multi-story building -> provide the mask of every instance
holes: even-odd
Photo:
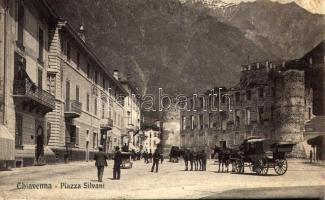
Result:
[[[103,145],[106,152],[112,152],[115,146],[121,146],[123,130],[124,104],[124,97],[128,94],[120,83],[107,70],[107,69],[90,49],[85,42],[85,38],[83,32],[83,26],[78,33],[65,21],[59,20],[50,30],[49,62],[48,87],[49,92],[55,96],[55,109],[48,114],[49,124],[51,127],[48,144],[55,153],[57,158],[61,158],[68,157],[73,160],[88,159],[90,153],[94,152],[97,148],[99,144]]]
[[[49,70],[48,61],[48,56],[49,52],[48,43],[50,39],[48,33],[50,24],[54,23],[56,18],[52,11],[44,1],[1,1],[3,19],[1,22],[1,32],[3,43],[3,53],[1,57],[2,64],[1,73],[3,88],[1,95],[2,99],[2,120],[4,125],[15,139],[14,149],[10,146],[0,146],[14,151],[15,160],[17,165],[23,165],[42,164],[44,161],[44,155],[48,155],[49,149],[44,146],[48,139],[46,134],[49,129],[48,122],[46,118],[46,114],[55,108],[55,97],[47,91],[47,74]]]
[[[103,145],[107,152],[112,151],[114,146],[121,146],[124,129],[124,97],[128,94],[119,81],[117,81],[86,44],[82,26],[78,33],[65,21],[59,18],[45,0],[25,1],[0,1],[1,15],[0,19],[1,55],[1,87],[0,91],[1,105],[0,161],[11,160],[16,160],[15,164],[24,166],[52,162],[69,158],[73,160],[88,159],[90,154],[96,150],[99,144]]]
[[[139,131],[141,132],[139,133],[142,139],[141,139],[140,143],[141,147],[141,151],[146,151],[149,153],[154,153],[157,148],[159,148],[159,147],[161,140],[161,133],[159,129],[160,128],[155,127],[149,128],[149,127],[147,128]]]
[[[115,70],[114,73],[115,78],[120,81],[120,82],[124,88],[128,93],[124,100],[124,113],[125,111],[124,120],[125,134],[123,138],[125,140],[122,142],[128,146],[130,150],[132,149],[137,151],[140,150],[140,139],[139,139],[140,121],[141,112],[140,105],[140,94],[137,88],[132,84],[130,79],[131,79],[130,75],[128,75],[125,79],[120,77],[119,78],[118,70]]]
[[[187,103],[189,109],[181,111],[181,146],[194,149],[195,150],[204,149],[209,152],[216,145],[238,146],[247,136],[260,136],[282,141],[289,141],[297,143],[292,154],[298,156],[304,156],[307,151],[303,144],[304,138],[305,124],[318,115],[324,116],[322,110],[323,106],[324,90],[323,86],[324,78],[322,75],[324,71],[320,64],[311,64],[310,58],[317,56],[317,60],[313,62],[324,63],[324,59],[319,59],[318,57],[324,57],[324,51],[318,51],[312,50],[313,54],[306,54],[302,59],[279,62],[275,62],[265,61],[242,66],[241,76],[239,84],[232,88],[216,87],[213,92],[209,91],[202,95],[190,97]],[[314,49],[323,47],[323,43]]]

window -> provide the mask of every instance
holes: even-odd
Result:
[[[224,105],[226,102],[226,95],[222,95],[221,101]]]
[[[96,70],[94,72],[94,80],[95,84],[98,84],[98,76],[97,78],[98,74]]]
[[[131,121],[131,115],[129,114],[131,114],[128,110],[127,113],[128,124],[129,124],[133,123]]]
[[[235,124],[236,126],[240,126],[240,111],[239,110],[235,110]]]
[[[68,79],[66,82],[66,101],[68,102],[70,99],[70,82]]]
[[[39,89],[42,89],[42,84],[43,80],[42,76],[43,74],[43,70],[40,68],[38,68],[38,85]]]
[[[203,129],[204,127],[203,118],[203,114],[200,114],[199,117],[199,129]]]
[[[63,55],[65,53],[64,48],[64,39],[61,35],[61,44],[60,42],[61,48],[61,54]]]
[[[71,57],[71,47],[69,43],[67,43],[67,60],[70,61]]]
[[[251,121],[251,112],[250,108],[246,108],[246,125],[250,125]]]
[[[102,86],[105,91],[106,89],[106,84],[105,77],[103,75],[102,82]]]
[[[43,61],[43,56],[44,40],[44,36],[43,31],[40,27],[39,30],[39,36],[38,34],[39,38],[39,53],[38,57],[39,61],[43,62],[41,61]]]
[[[195,116],[191,115],[191,128],[193,131],[194,127],[194,117]]]
[[[23,46],[23,42],[24,30],[24,6],[22,4],[18,4],[18,18],[17,20],[18,28],[17,32],[18,36],[17,41],[20,46]]]
[[[90,64],[87,64],[87,78],[90,78]]]
[[[95,98],[94,107],[94,114],[97,115],[97,98]]]
[[[93,147],[94,149],[97,148],[98,142],[97,133],[93,132]]]
[[[209,126],[208,124],[209,128],[213,128],[213,114],[211,113],[209,113],[209,121],[208,122]]]
[[[264,96],[264,88],[258,88],[258,94],[259,98],[263,98]]]
[[[80,102],[79,99],[79,86],[77,84],[76,89],[76,101],[79,102]]]
[[[246,96],[247,100],[251,100],[251,90],[247,90],[246,92]]]
[[[182,123],[181,127],[182,125],[182,130],[185,130],[186,128],[186,118],[184,115],[182,118]]]
[[[310,106],[308,109],[308,118],[310,121],[311,118],[312,110]]]
[[[48,72],[47,77],[47,90],[50,94],[55,95],[55,88],[56,90],[55,85],[56,87],[55,82],[56,77],[55,74],[49,74]]]
[[[263,124],[264,118],[263,119],[264,113],[264,107],[259,107],[258,110],[259,121],[262,125]]]
[[[240,92],[236,92],[235,94],[235,98],[236,102],[239,102],[240,100]]]
[[[80,55],[78,51],[77,54],[77,64],[76,62],[77,66],[78,71],[80,68]]]
[[[20,115],[16,115],[16,121],[15,136],[15,147],[17,148],[22,146],[23,142],[22,132],[23,130],[23,117]]]
[[[105,103],[103,101],[102,106],[102,119],[106,118],[105,117]]]
[[[86,109],[89,113],[89,111],[90,105],[89,107],[90,103],[90,97],[88,93],[87,92],[86,103]]]

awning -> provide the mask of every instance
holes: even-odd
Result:
[[[317,145],[321,145],[323,140],[323,136],[319,136],[312,138],[308,140],[307,141],[308,144],[313,146]]]
[[[2,125],[0,125],[0,161],[3,160],[14,160],[15,156],[14,154],[15,146],[15,142],[14,138],[10,133],[6,127]]]

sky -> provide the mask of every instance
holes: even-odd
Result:
[[[276,1],[282,3],[288,3],[293,1],[295,2],[302,7],[309,11],[313,13],[325,14],[325,0],[273,0],[271,1]],[[230,2],[234,3],[238,3],[242,1],[246,1],[244,2],[251,1],[256,1],[254,0],[222,0],[225,2],[230,3]]]

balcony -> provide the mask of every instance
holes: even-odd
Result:
[[[79,102],[75,100],[69,100],[67,101],[66,101],[64,114],[65,118],[76,118],[80,117],[81,113],[81,105],[83,105]]]
[[[134,124],[128,124],[126,127],[127,131],[135,131],[135,129]]]
[[[22,80],[14,80],[14,83],[13,96],[15,99],[16,103],[20,103],[24,102],[23,105],[27,105],[26,104],[30,106],[30,110],[35,109],[33,108],[38,109],[45,112],[43,113],[46,113],[52,111],[55,107],[55,97],[46,91],[36,86],[30,79],[26,78]]]
[[[113,120],[109,118],[103,118],[105,119],[101,119],[100,124],[100,128],[106,130],[111,130],[113,126]]]

